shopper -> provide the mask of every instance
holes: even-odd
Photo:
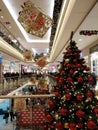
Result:
[[[7,110],[4,114],[4,117],[3,117],[5,120],[6,125],[8,123],[9,113]]]
[[[10,112],[10,121],[12,122],[14,118],[14,114],[12,109]]]

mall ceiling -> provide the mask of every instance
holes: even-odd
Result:
[[[96,0],[41,0],[43,1],[37,0],[29,0],[33,3],[46,15],[50,17],[53,21],[54,22],[43,37],[41,38],[30,34],[26,32],[22,32],[23,28],[17,19],[18,19],[19,15],[19,13],[22,9],[22,5],[28,0],[0,0],[0,21],[19,42],[24,48],[29,49],[34,53],[40,54],[41,53],[48,53],[49,55],[48,61],[49,63],[56,62],[56,63],[62,59],[62,57],[63,49],[67,46],[70,39],[71,32],[73,31],[74,33],[73,40],[77,41],[77,45],[81,50],[83,49],[98,39],[97,35],[89,36],[80,35],[79,31],[84,30],[98,30],[98,5],[98,1]],[[13,55],[14,52],[9,49],[3,48],[0,45],[0,51],[5,53],[6,51],[7,55],[1,54],[4,58],[11,60],[13,60],[13,58],[11,59],[12,56],[18,60],[21,60],[21,56],[20,56],[16,54]],[[11,56],[9,59],[9,55]]]

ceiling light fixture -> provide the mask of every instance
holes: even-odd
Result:
[[[45,43],[49,43],[50,41],[51,29],[51,27],[47,33],[47,37],[44,37],[42,41],[42,39],[35,39],[31,40],[33,39],[29,37],[29,36],[21,25],[18,21],[17,19],[18,17],[17,9],[16,12],[14,6],[12,6],[12,4],[11,0],[3,0],[4,3],[7,8],[15,21],[19,28],[22,33],[27,41],[27,42],[31,42],[38,43],[36,42],[42,43],[40,42]],[[53,15],[53,10],[54,4],[54,0],[51,1],[51,5],[50,8],[51,6],[50,12],[48,12],[49,15],[52,19]]]
[[[3,20],[4,16],[0,16]]]
[[[83,39],[79,39],[80,43],[82,40]]]

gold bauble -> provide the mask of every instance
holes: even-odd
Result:
[[[69,59],[66,59],[65,62],[68,63],[69,61]]]
[[[55,114],[55,120],[58,120],[59,119],[59,115],[57,114]]]
[[[87,98],[85,102],[88,102],[92,100],[91,98]]]
[[[68,123],[64,123],[64,128],[69,128],[68,125]]]

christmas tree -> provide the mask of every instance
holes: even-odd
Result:
[[[48,105],[49,105],[46,116],[48,123],[48,125],[46,129],[53,130],[98,130],[98,100],[96,97],[94,90],[92,89],[93,85],[93,79],[91,75],[90,69],[86,64],[84,58],[81,57],[81,52],[76,45],[75,41],[73,41],[71,40],[63,56],[63,59],[61,63],[60,64],[59,72],[56,76],[55,79],[57,82],[55,87],[54,85],[54,90],[55,96],[51,97],[49,100]]]

